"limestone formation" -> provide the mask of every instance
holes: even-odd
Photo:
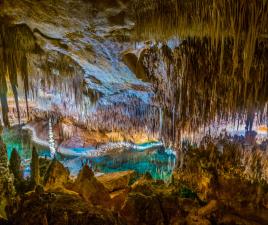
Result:
[[[122,208],[125,202],[129,192],[130,192],[130,188],[125,188],[127,189],[123,189],[116,191],[115,191],[111,193],[110,194],[112,204],[112,208],[116,211],[120,211]]]
[[[101,182],[109,191],[109,192],[113,192],[118,190],[128,188],[130,184],[131,181],[134,180],[135,176],[135,171],[125,171],[121,172],[117,172],[113,173],[105,174],[101,176],[97,177],[97,180]]]
[[[37,198],[32,195],[28,196],[20,207],[18,212],[14,215],[13,219],[12,224],[17,225],[48,225],[52,224],[71,225],[89,225],[87,224],[96,225],[125,225],[112,211],[98,207],[93,207],[87,202],[80,197],[76,195],[65,194],[63,193],[58,193],[53,195],[50,193],[44,193]]]
[[[120,215],[124,217],[129,225],[144,225],[149,224],[160,225],[164,225],[165,223],[165,219],[162,213],[160,204],[159,203],[158,198],[155,196],[146,196],[140,193],[130,193],[127,198],[124,205],[121,210]]]
[[[87,165],[82,168],[77,177],[74,184],[73,190],[79,193],[85,200],[94,205],[101,205],[101,206],[109,208],[111,205],[111,200],[108,189],[106,189],[104,185],[99,181],[95,178],[94,174],[90,168]]]
[[[13,178],[10,173],[9,171],[8,164],[8,160],[7,156],[6,147],[2,140],[1,135],[0,137],[0,217],[2,217],[6,218],[6,214],[5,209],[6,205],[9,204],[10,200],[13,196],[14,195]]]
[[[51,189],[64,188],[64,187],[67,183],[68,182],[70,173],[69,170],[64,167],[62,163],[55,159],[53,159],[53,160],[49,166],[46,173],[44,177],[44,187],[47,189]]]
[[[39,159],[37,150],[33,148],[31,162],[27,150],[21,142],[17,147],[23,148],[22,161],[16,151],[12,152],[9,164],[5,145],[0,137],[0,224],[25,225],[223,225],[268,225],[268,143],[267,139],[268,101],[268,0],[38,0],[0,0],[0,136],[2,131],[2,124],[8,129],[19,123],[19,130],[24,123],[33,128],[33,139],[40,139],[45,143],[48,137],[53,156]],[[115,163],[123,165],[120,169],[133,168],[142,174],[152,170],[152,175],[146,174],[138,179],[134,170],[118,172],[95,177],[97,173],[117,170]],[[168,161],[167,172],[173,171],[172,181],[153,180],[156,172],[161,177],[167,176],[162,170],[162,160]],[[115,161],[117,153],[134,156],[135,166],[131,167],[127,156]],[[81,161],[83,167],[76,178],[65,166],[80,168]],[[31,178],[23,178],[20,167],[27,170],[30,163]],[[152,146],[151,141],[157,141],[157,160],[152,153],[155,149],[146,145]],[[144,162],[142,154],[148,154],[151,163]],[[254,131],[255,125],[262,124],[265,129]],[[173,170],[176,162],[169,161],[177,156],[177,167]],[[247,132],[240,137],[242,125]],[[230,136],[235,130],[239,130],[239,135]],[[16,196],[13,189],[13,183],[16,187]],[[223,128],[225,134],[218,134]],[[140,164],[135,164],[138,157]]]
[[[40,181],[40,174],[39,161],[39,157],[35,147],[34,146],[32,150],[31,167],[31,181],[34,186],[37,185],[39,185]]]
[[[11,155],[9,164],[9,168],[10,170],[13,174],[15,179],[18,179],[16,180],[21,181],[23,176],[22,174],[21,167],[21,159],[16,149],[13,149]]]

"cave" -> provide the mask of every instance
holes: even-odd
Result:
[[[0,0],[0,225],[268,225],[268,1],[263,0],[40,0]]]

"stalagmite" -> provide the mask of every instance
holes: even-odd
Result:
[[[7,156],[6,147],[4,143],[3,142],[1,135],[2,135],[2,131],[0,129],[0,218],[2,217],[6,218],[5,207],[6,205],[10,203],[11,199],[13,196],[14,195],[13,178],[10,173],[9,171],[8,164],[8,160]]]
[[[53,129],[52,120],[50,116],[49,121],[49,127],[48,134],[49,132],[48,136],[49,138],[48,143],[49,141],[50,154],[51,158],[54,158],[56,151],[54,136],[53,131]]]
[[[35,147],[34,146],[32,150],[31,167],[31,180],[32,184],[34,187],[38,185],[39,185],[40,181],[40,176],[39,159],[38,154]]]
[[[159,136],[161,140],[162,131],[163,127],[163,113],[161,107],[159,110]]]
[[[0,224],[26,225],[79,224],[139,225],[204,224],[268,224],[268,141],[267,134],[268,108],[268,0],[57,0],[45,1],[17,0],[0,0],[0,103],[1,107],[0,134],[4,125],[3,139],[8,149],[0,138]],[[14,174],[15,196],[12,190],[12,175],[9,170]],[[6,222],[2,217],[8,217]]]

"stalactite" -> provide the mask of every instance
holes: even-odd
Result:
[[[189,1],[177,0],[172,1],[168,0],[138,0],[133,2],[133,10],[136,20],[136,39],[142,39],[166,40],[175,37],[182,39],[190,37],[197,37],[202,38],[207,37],[211,39],[212,45],[217,46],[220,41],[224,38],[232,38],[234,42],[232,57],[235,71],[238,65],[238,55],[242,48],[243,55],[242,59],[244,64],[243,71],[246,80],[249,75],[252,62],[254,56],[255,46],[257,39],[267,34],[268,14],[268,1],[258,1],[260,0],[248,2],[244,0],[206,0],[202,1],[198,0]]]
[[[30,167],[31,165],[31,181],[33,186],[35,186],[39,185],[40,180],[40,176],[39,161],[39,157],[35,147],[33,147],[32,152],[32,157]]]
[[[156,95],[154,101],[163,108],[166,115],[163,122],[165,125],[163,132],[163,138],[168,142],[175,142],[180,140],[172,140],[174,135],[173,130],[174,118],[176,118],[175,123],[176,131],[181,130],[184,132],[198,132],[200,127],[207,126],[217,121],[221,124],[221,121],[235,122],[239,116],[240,121],[245,121],[247,112],[253,108],[257,112],[262,112],[268,100],[268,96],[266,84],[267,70],[267,58],[268,52],[267,47],[264,47],[264,42],[258,41],[254,56],[251,64],[250,75],[247,79],[243,79],[243,70],[242,55],[239,51],[239,63],[235,70],[234,74],[232,57],[234,42],[232,39],[225,39],[220,46],[212,46],[209,38],[189,38],[185,40],[169,54],[172,59],[168,59],[167,54],[171,49],[163,51],[161,47],[151,47],[144,55],[142,62],[146,69],[148,78],[151,80]],[[220,50],[224,48],[224,53]],[[174,113],[174,108],[178,109]]]
[[[12,86],[12,89],[14,96],[16,107],[18,119],[19,126],[21,122],[21,119],[19,107],[19,103],[18,96],[17,88],[14,84],[10,85]]]
[[[14,58],[15,54],[16,53],[7,51],[5,54],[6,59],[5,60],[7,66],[7,70],[5,71],[9,74],[9,78],[11,85],[12,91],[14,96],[16,107],[17,112],[18,116],[18,121],[20,125],[20,116],[19,105],[18,94],[17,87],[18,89],[17,72],[17,67],[16,62]]]
[[[2,116],[3,118],[2,117],[5,126],[8,127],[10,126],[8,116],[8,108],[7,97],[6,93],[1,93],[1,97],[0,95],[1,100],[2,112]]]
[[[5,45],[3,35],[3,30],[4,28],[2,24],[0,31],[0,41],[1,45],[0,60],[0,87],[1,85],[0,94],[2,110],[2,116],[3,122],[5,126],[9,126],[8,116],[8,112],[7,95],[7,85],[5,71],[5,56],[4,58]]]
[[[21,62],[21,73],[24,87],[25,99],[26,102],[27,116],[29,120],[29,106],[28,102],[29,88],[28,73],[28,69],[27,65],[28,65],[26,54],[23,54]]]
[[[0,74],[1,84],[0,82],[1,90],[1,100],[3,119],[5,125],[9,127],[8,114],[7,89],[7,76],[10,82],[16,105],[19,123],[20,123],[19,98],[18,100],[18,77],[19,73],[21,74],[24,82],[25,96],[27,96],[28,88],[28,77],[27,64],[26,53],[34,51],[36,47],[35,39],[30,29],[24,24],[20,25],[10,25],[7,18],[0,18],[0,21],[3,21],[1,28],[0,36],[1,44],[1,69]],[[26,98],[27,109],[28,107],[28,102]]]

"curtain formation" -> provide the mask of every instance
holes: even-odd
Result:
[[[27,107],[28,109],[28,95],[29,91],[28,80],[27,55],[32,52],[36,49],[35,39],[30,29],[25,25],[16,25],[12,26],[7,23],[8,19],[6,18],[1,19],[0,36],[0,95],[1,101],[2,115],[3,121],[5,126],[9,126],[8,115],[8,103],[7,99],[8,95],[8,84],[10,84],[14,97],[16,105],[18,116],[20,122],[19,102],[18,97],[18,83],[19,75],[22,80],[25,96]]]
[[[136,22],[136,40],[145,39],[155,40],[153,45],[144,49],[139,60],[146,71],[147,77],[153,84],[156,96],[155,101],[162,109],[164,129],[162,133],[168,141],[176,142],[184,131],[188,132],[197,131],[200,127],[208,125],[216,121],[244,121],[246,116],[255,112],[259,113],[260,119],[266,116],[266,104],[268,97],[267,86],[268,44],[267,40],[268,8],[268,1],[262,1],[210,0],[198,1],[164,0],[156,1],[150,0],[142,1],[136,0],[133,5]],[[166,42],[172,38],[179,39],[181,43],[173,49],[169,48]]]
[[[217,48],[213,47],[209,39],[205,38],[188,38],[175,48],[171,49],[165,44],[155,44],[148,48],[144,49],[139,60],[146,72],[148,78],[153,85],[155,94],[154,102],[162,108],[164,131],[162,134],[169,140],[178,140],[180,135],[176,132],[187,132],[198,131],[201,126],[208,126],[214,122],[229,121],[238,121],[242,122],[246,120],[247,115],[257,112],[262,119],[267,118],[266,105],[268,99],[267,84],[268,50],[266,42],[260,41],[257,43],[249,76],[247,78],[243,76],[243,62],[234,70],[234,65],[231,56],[234,42],[231,38],[225,41],[222,47],[226,50],[221,52],[221,45]],[[238,61],[242,61],[241,54]]]
[[[36,43],[36,39],[33,33],[26,24],[11,25],[7,17],[0,19],[1,24],[0,31],[0,93],[2,114],[2,118],[5,126],[9,126],[8,112],[9,112],[8,102],[9,88],[14,96],[16,107],[18,121],[20,122],[19,92],[19,88],[23,88],[25,99],[28,119],[29,113],[28,101],[33,100],[41,107],[46,110],[51,110],[48,105],[52,101],[46,96],[50,95],[57,96],[61,99],[66,99],[60,104],[68,104],[68,108],[76,108],[85,103],[84,97],[89,98],[91,103],[95,103],[98,99],[98,94],[88,88],[83,82],[83,72],[79,66],[68,56],[55,51],[46,52],[39,47]]]
[[[167,40],[173,37],[177,37],[183,39],[190,37],[209,37],[214,45],[223,45],[227,38],[232,38],[234,43],[232,50],[232,58],[234,66],[234,71],[239,65],[239,54],[241,54],[244,65],[243,72],[244,77],[249,76],[250,70],[254,55],[256,43],[258,39],[267,39],[268,33],[267,27],[268,21],[268,2],[261,0],[252,1],[240,0],[195,0],[191,1],[173,0],[161,0],[157,1],[151,0],[136,0],[133,5],[136,22],[136,30],[137,38],[153,39],[158,40]]]

